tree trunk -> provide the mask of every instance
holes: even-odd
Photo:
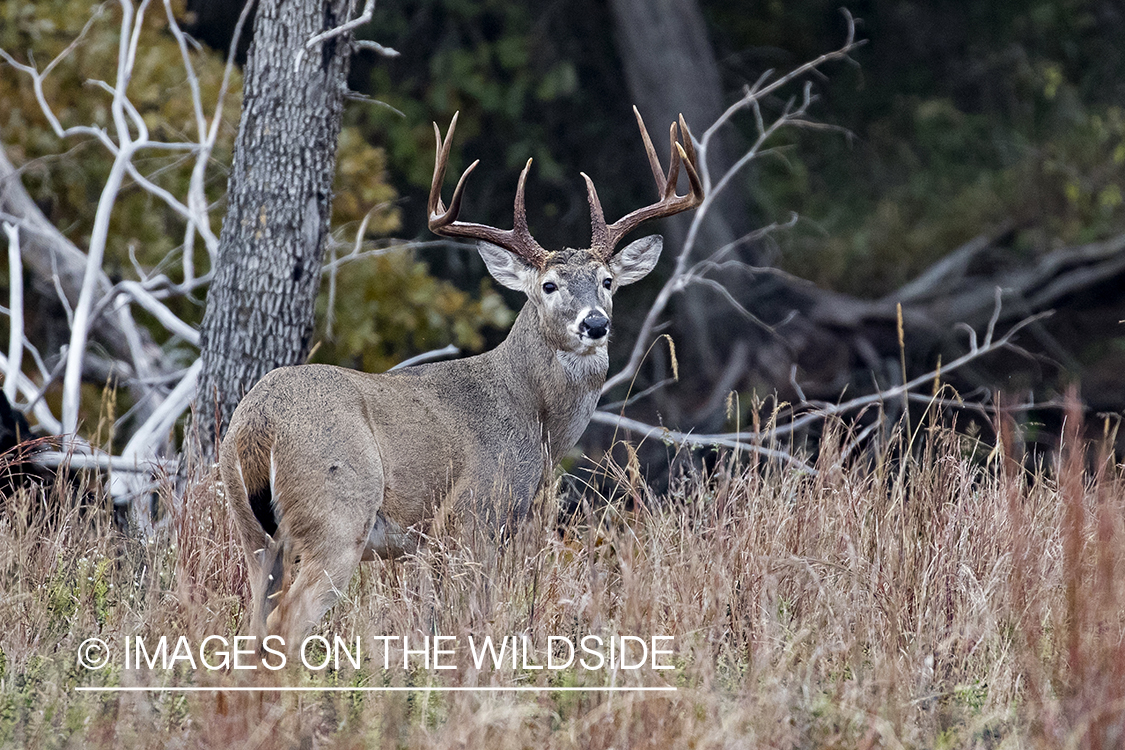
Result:
[[[658,145],[663,141],[668,126],[682,113],[699,138],[703,128],[716,120],[725,109],[720,73],[699,4],[693,0],[611,0],[617,43],[630,93]],[[716,304],[710,291],[694,286],[683,293],[677,303],[675,338],[682,351],[680,361],[689,371],[685,376],[709,383],[724,367],[731,317],[728,310]],[[750,231],[755,224],[751,200],[743,182],[736,180],[730,184],[701,225],[694,245],[698,253],[714,252]],[[729,128],[711,142],[708,162],[715,182],[736,158]],[[666,248],[677,254],[686,238],[693,214],[685,213],[665,221]],[[674,402],[662,403],[667,417],[674,422],[682,416]],[[753,248],[744,248],[734,255],[750,263],[757,263]]]
[[[262,376],[276,367],[300,363],[307,358],[325,240],[329,229],[331,192],[351,46],[349,33],[312,48],[295,64],[309,37],[347,21],[348,1],[292,2],[260,0],[244,77],[243,107],[228,190],[229,208],[223,224],[215,277],[208,295],[201,333],[202,368],[196,405],[196,422],[204,458],[214,457],[216,437],[222,434],[238,401]]]

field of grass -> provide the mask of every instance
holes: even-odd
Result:
[[[710,475],[681,477],[659,496],[636,483],[619,499],[589,499],[575,518],[558,523],[551,512],[529,521],[501,550],[453,534],[436,535],[422,553],[393,563],[366,563],[317,632],[362,643],[361,665],[309,669],[294,659],[282,670],[212,670],[189,663],[206,637],[241,633],[246,575],[227,507],[211,482],[192,485],[161,537],[149,543],[122,537],[95,508],[80,509],[73,490],[24,491],[6,499],[0,519],[0,747],[191,747],[679,748],[1115,748],[1125,746],[1125,470],[1092,445],[1079,445],[1073,428],[1062,449],[1035,471],[1021,468],[1001,451],[973,450],[963,437],[936,429],[918,435],[911,460],[871,459],[842,463],[830,440],[822,449],[814,476],[768,465],[721,463]],[[671,650],[639,668],[544,668],[549,637],[632,635]],[[675,687],[675,691],[214,691],[180,692],[185,687]],[[533,650],[528,663],[477,666],[466,646],[469,637],[526,638]],[[425,636],[447,636],[441,671],[392,647],[389,666],[378,635],[407,636],[413,649]],[[195,652],[168,665],[125,665],[125,643],[142,639],[150,655],[161,635]],[[96,636],[109,645],[109,664],[95,670],[79,664],[80,644]],[[87,692],[77,688],[167,686],[162,692]],[[313,643],[309,659],[319,663],[325,651]]]

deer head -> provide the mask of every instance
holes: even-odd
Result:
[[[607,344],[612,310],[612,295],[618,288],[641,279],[654,268],[662,251],[662,239],[658,234],[641,238],[618,250],[621,239],[645,220],[668,216],[698,206],[703,197],[693,141],[682,116],[670,128],[670,167],[665,174],[636,106],[634,110],[660,199],[607,225],[598,195],[590,176],[581,173],[587,185],[592,227],[590,248],[547,251],[529,234],[524,199],[526,179],[532,162],[529,158],[517,182],[513,228],[508,230],[458,220],[466,179],[480,161],[475,161],[462,173],[447,209],[441,199],[441,189],[457,121],[455,113],[444,140],[434,123],[437,154],[428,205],[429,228],[438,235],[479,239],[479,251],[493,279],[510,289],[524,292],[539,315],[540,333],[557,351],[582,355],[603,352]],[[675,194],[681,162],[686,170],[690,189],[687,195]]]

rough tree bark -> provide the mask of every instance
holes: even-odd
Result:
[[[209,292],[201,332],[203,366],[196,403],[196,424],[204,458],[213,457],[216,437],[221,435],[241,396],[272,368],[304,362],[308,353],[324,246],[329,227],[332,182],[351,48],[351,34],[335,37],[301,54],[309,38],[347,21],[348,0],[305,2],[259,1],[244,76],[243,107],[228,190],[229,208],[223,223],[215,277]]]

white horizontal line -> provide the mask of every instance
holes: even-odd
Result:
[[[561,687],[537,686],[481,687],[447,686],[411,687],[399,686],[377,687],[350,687],[336,686],[314,687],[290,687],[214,686],[127,686],[85,687],[79,686],[74,689],[81,692],[675,692],[679,689],[674,686],[602,687]]]

